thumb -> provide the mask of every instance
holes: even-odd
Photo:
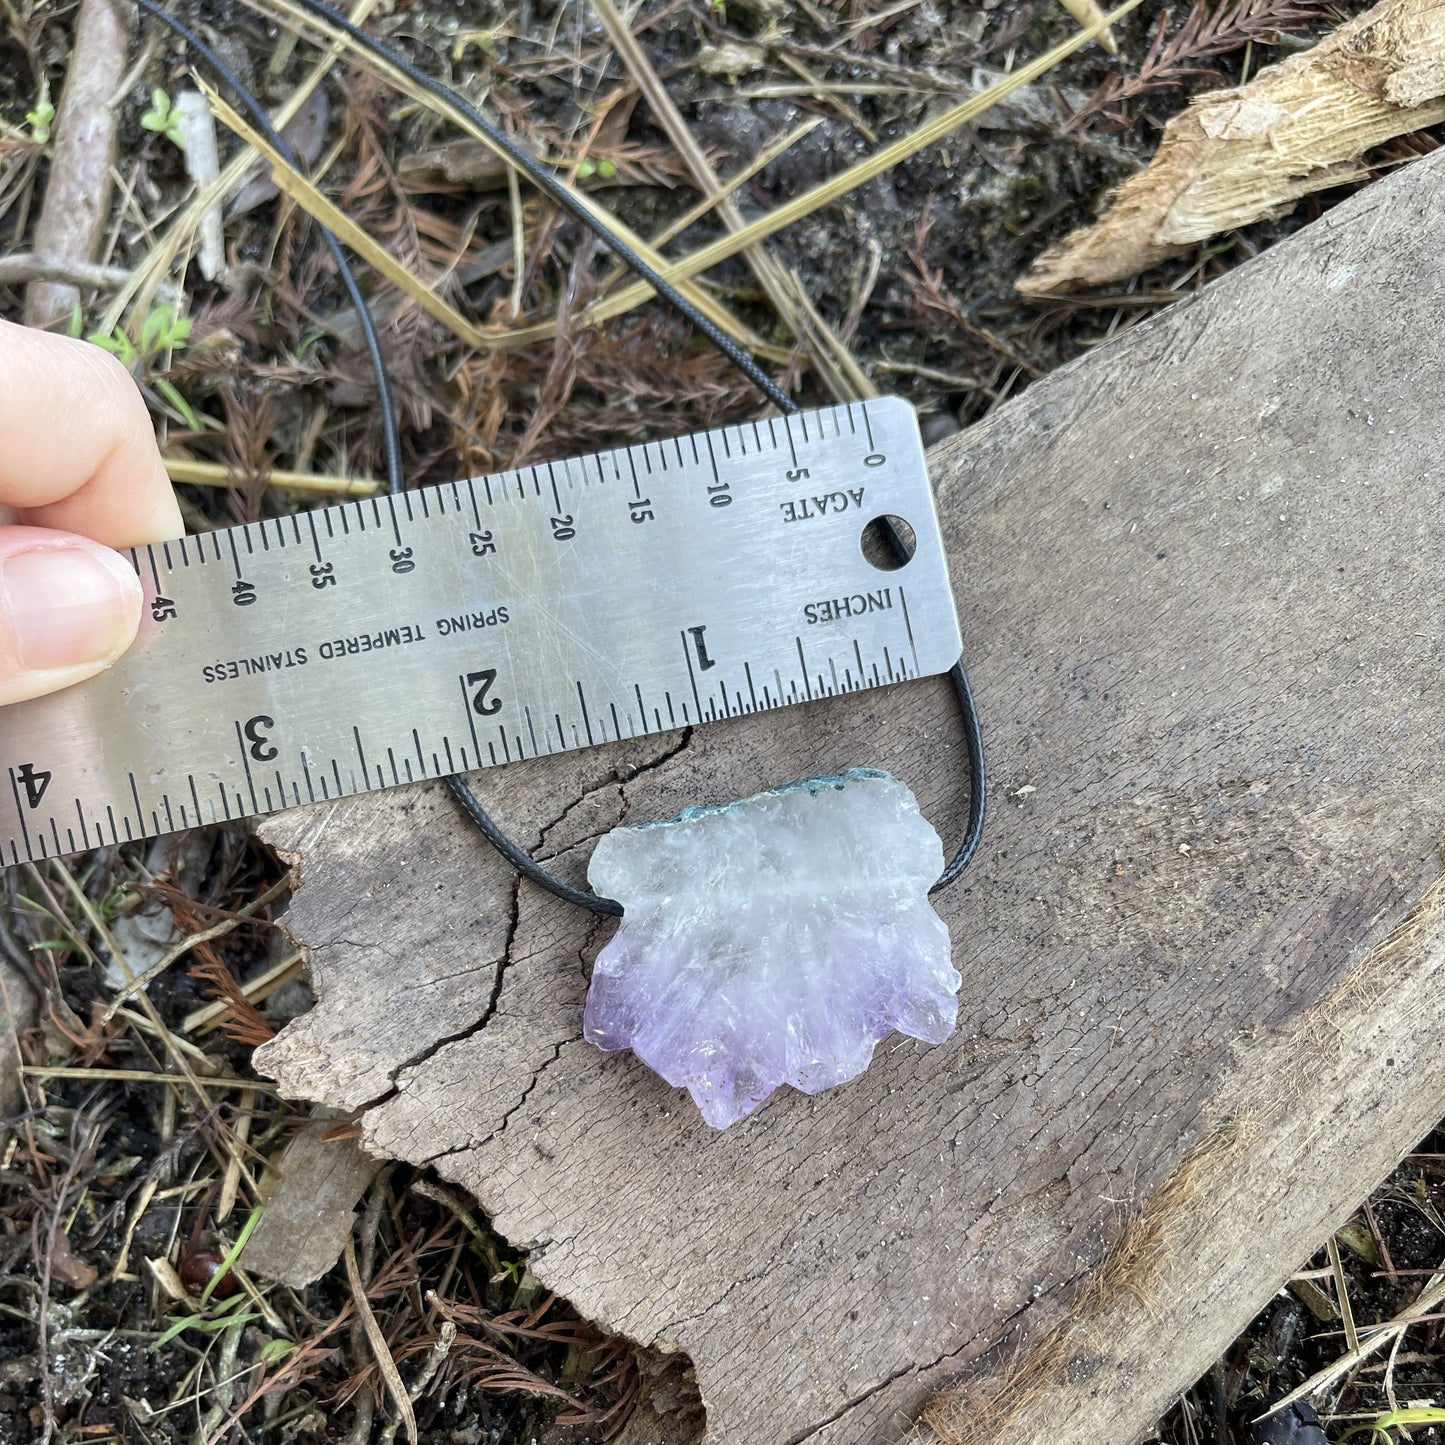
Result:
[[[83,680],[113,664],[135,638],[142,606],[142,588],[136,573],[123,557],[105,546],[72,534],[38,527],[0,526],[0,705],[43,695]]]

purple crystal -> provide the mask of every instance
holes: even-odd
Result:
[[[584,1036],[603,1050],[628,1048],[671,1084],[687,1088],[709,1124],[721,1129],[746,1116],[783,1082],[812,1094],[855,1077],[867,1067],[877,1042],[894,1030],[936,1044],[953,1032],[960,977],[951,965],[949,934],[926,896],[944,866],[941,843],[906,786],[886,773],[859,769],[840,776],[807,780],[724,806],[688,808],[673,821],[616,829],[599,842],[588,870],[596,892],[622,902],[625,912],[618,932],[596,959],[584,1017]]]

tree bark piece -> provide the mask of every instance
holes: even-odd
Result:
[[[55,141],[41,213],[36,224],[34,248],[39,257],[52,262],[95,262],[109,212],[117,130],[113,102],[123,76],[127,44],[125,22],[116,0],[81,0],[67,75],[55,125]],[[24,323],[45,329],[67,321],[80,300],[77,288],[62,282],[40,281],[27,288]]]
[[[379,1161],[364,1152],[354,1139],[321,1137],[341,1125],[346,1116],[334,1110],[317,1109],[310,1124],[289,1141],[275,1164],[274,1186],[265,1198],[265,1209],[247,1245],[244,1262],[247,1269],[298,1289],[320,1278],[335,1266],[352,1231],[355,1206],[380,1169]]]
[[[1042,255],[1017,288],[1027,294],[1047,294],[1127,279],[1215,235],[1289,212],[1302,196],[1365,178],[1364,152],[1393,138],[1445,120],[1445,10],[1434,0],[1383,0],[1305,52],[1262,70],[1245,86],[1201,95],[1169,122],[1151,164],[1120,186],[1100,219]]]
[[[1133,1438],[1445,1107],[1445,1017],[1423,1004],[1443,969],[1433,921],[1381,947],[1437,880],[1445,791],[1440,605],[1432,564],[1445,539],[1436,373],[1445,158],[1434,158],[1361,192],[1282,246],[1057,374],[931,455],[987,742],[995,806],[980,860],[939,902],[963,977],[959,1036],[937,1049],[892,1039],[859,1082],[811,1099],[785,1091],[724,1135],[627,1056],[603,1056],[579,1039],[588,964],[611,926],[517,883],[461,822],[439,787],[392,792],[270,819],[262,834],[299,862],[303,881],[287,925],[310,949],[319,1005],[256,1055],[288,1094],[361,1109],[370,1147],[435,1168],[476,1195],[541,1279],[605,1326],[694,1360],[712,1441],[887,1441],[947,1383],[1019,1330],[1038,1341],[1072,1311],[1083,1333],[1032,1362],[1050,1397],[978,1387],[1025,1423],[1009,1440]],[[510,766],[477,784],[512,832],[579,878],[591,839],[605,829],[806,775],[871,763],[903,776],[947,839],[962,828],[964,754],[946,685],[926,681],[676,736]],[[1135,1285],[1151,1292],[1148,1334],[1120,1302]]]

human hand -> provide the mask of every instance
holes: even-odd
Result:
[[[0,705],[30,698],[79,682],[111,665],[134,640],[142,607],[142,586],[129,562],[110,549],[181,536],[180,512],[160,457],[146,407],[131,377],[114,357],[89,344],[0,321]]]

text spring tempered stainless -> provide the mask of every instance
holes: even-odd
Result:
[[[59,694],[0,709],[0,859],[9,864],[750,713],[946,671],[961,654],[960,636],[915,417],[905,402],[885,399],[722,429],[236,527],[133,551],[146,595],[140,639],[111,671]],[[913,557],[894,571],[874,565],[860,545],[867,523],[884,514],[904,519],[917,539]]]

